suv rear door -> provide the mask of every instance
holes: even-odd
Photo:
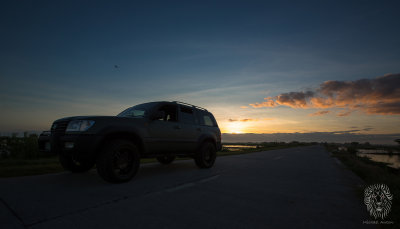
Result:
[[[220,139],[221,133],[215,119],[213,115],[210,113],[206,111],[199,110],[198,112],[198,116],[201,132],[201,138],[206,137],[211,137],[215,140],[217,144],[221,142],[221,137]],[[217,146],[217,150],[219,150],[218,148]]]
[[[179,124],[181,128],[181,135],[180,133],[181,139],[180,150],[189,152],[190,151],[194,151],[196,148],[197,144],[196,144],[200,134],[199,123],[199,122],[196,115],[195,114],[195,109],[192,107],[187,106],[183,105],[179,105]]]

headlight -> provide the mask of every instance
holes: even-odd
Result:
[[[92,126],[94,125],[95,121],[89,120],[74,120],[70,122],[69,123],[67,127],[66,132],[86,131],[87,130]]]

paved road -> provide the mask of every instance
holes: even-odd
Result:
[[[361,222],[369,218],[362,202],[355,194],[354,188],[362,182],[352,173],[336,162],[322,146],[310,146],[231,156],[219,157],[214,168],[207,170],[197,169],[192,160],[178,161],[171,165],[147,164],[142,166],[134,180],[129,183],[114,185],[103,182],[94,171],[84,174],[75,174],[65,173],[26,177],[0,179],[0,228],[30,228],[34,229],[45,228],[97,228],[213,228],[359,228],[364,226]]]

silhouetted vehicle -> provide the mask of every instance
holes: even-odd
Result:
[[[49,150],[59,155],[60,162],[64,169],[77,173],[88,171],[96,164],[98,173],[104,180],[114,183],[126,182],[132,179],[137,172],[140,162],[140,158],[156,158],[162,164],[169,164],[177,157],[192,157],[199,168],[209,168],[213,166],[216,159],[216,152],[221,150],[221,132],[213,115],[204,108],[180,102],[153,102],[137,105],[127,109],[116,116],[81,116],[64,118],[54,121],[50,131],[43,132],[39,138],[39,148],[44,151]]]

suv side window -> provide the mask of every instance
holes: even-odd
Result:
[[[195,123],[195,119],[193,109],[189,107],[184,106],[180,106],[180,121],[184,123],[190,124],[194,124]]]
[[[176,122],[177,120],[177,105],[169,104],[168,105],[164,105],[159,108],[158,110],[160,111],[164,111],[165,114],[162,120],[161,118],[160,120],[171,122]]]
[[[214,120],[212,116],[209,114],[205,112],[201,112],[200,115],[200,121],[201,123],[199,124],[207,126],[212,126],[210,127],[216,126],[216,125],[213,120]]]

